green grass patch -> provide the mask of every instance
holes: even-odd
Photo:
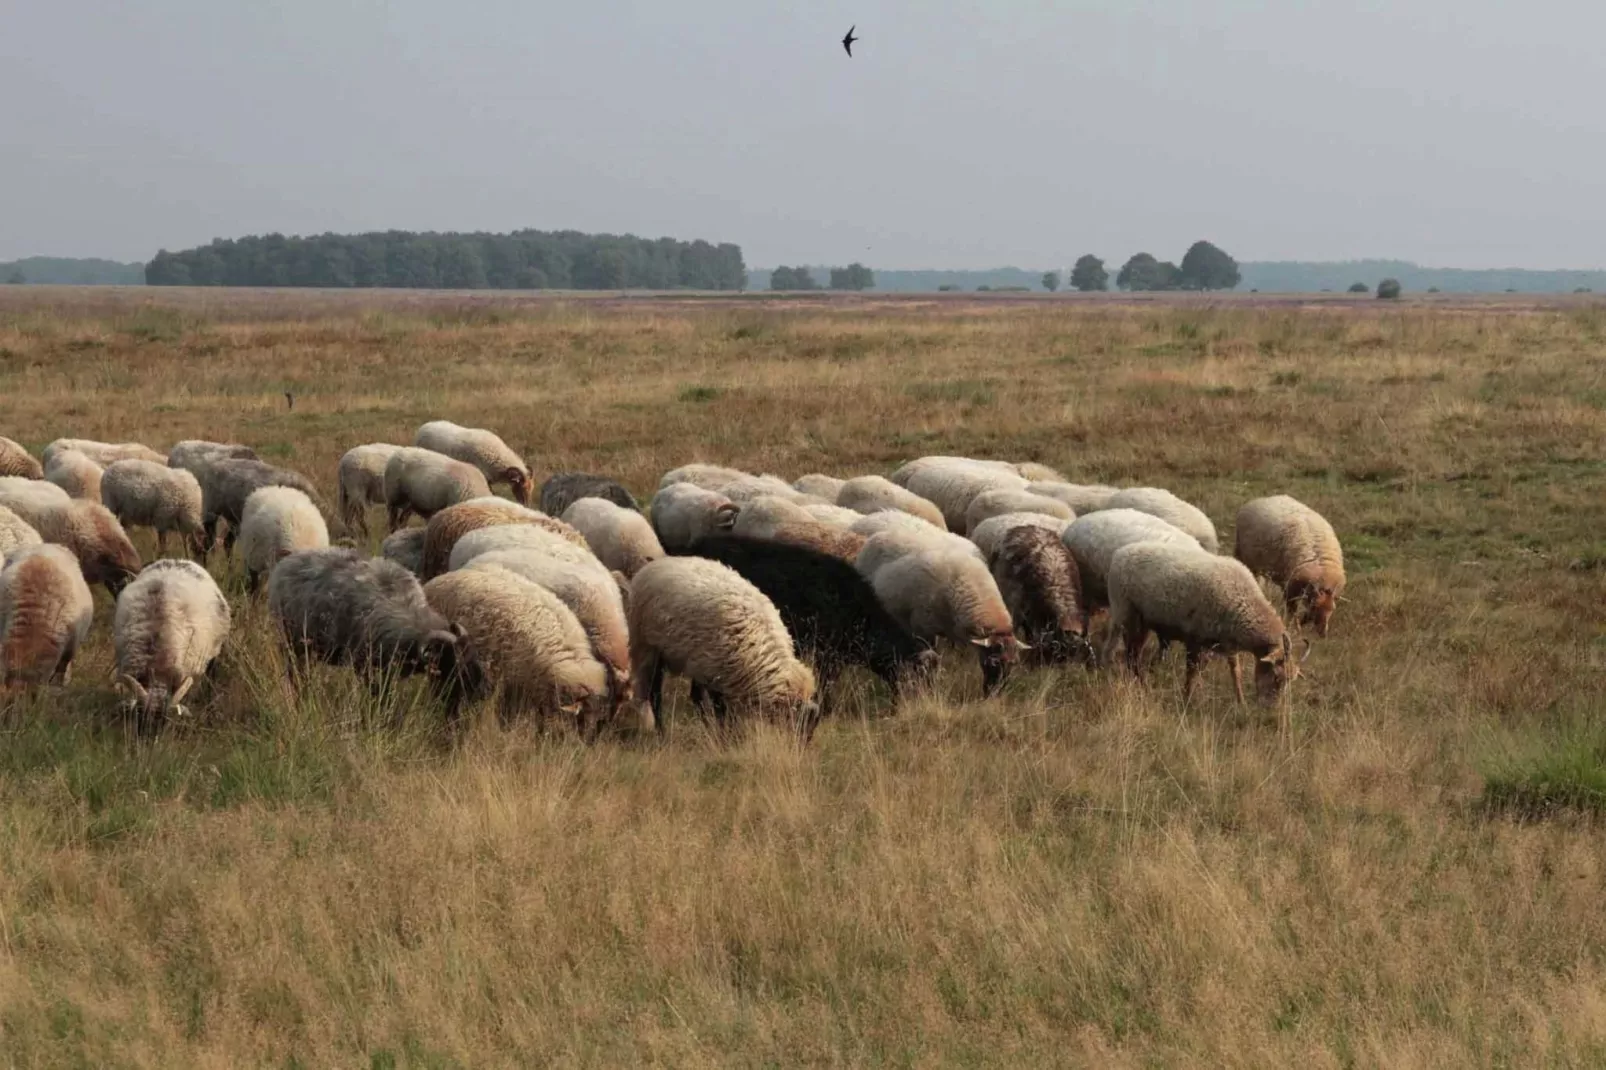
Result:
[[[1560,812],[1606,814],[1606,723],[1600,722],[1599,711],[1590,711],[1590,716],[1580,717],[1556,728],[1532,732],[1524,742],[1485,762],[1480,770],[1485,779],[1481,803],[1487,812],[1527,819],[1544,818]]]
[[[722,388],[702,385],[692,385],[681,388],[677,395],[677,400],[687,403],[704,403],[716,400],[723,394]]]
[[[962,403],[974,405],[990,405],[995,403],[997,381],[993,379],[962,379],[909,384],[905,389],[906,394],[919,401]]]

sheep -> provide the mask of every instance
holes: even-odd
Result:
[[[993,517],[1011,513],[1037,513],[1062,519],[1068,523],[1076,518],[1070,506],[1056,499],[1035,495],[1023,490],[991,490],[981,493],[972,499],[965,513],[965,532],[972,533],[979,524]]]
[[[985,561],[992,563],[1006,536],[1019,527],[1033,527],[1050,531],[1057,539],[1071,522],[1063,518],[1037,513],[1002,513],[983,521],[972,530],[970,539],[981,552]]]
[[[1313,625],[1319,637],[1327,637],[1330,618],[1346,585],[1342,548],[1333,527],[1322,515],[1291,496],[1279,495],[1251,500],[1237,512],[1234,556],[1258,576],[1264,576],[1283,590],[1286,607],[1300,625]]]
[[[432,450],[416,447],[400,447],[387,461],[384,476],[384,490],[389,531],[394,531],[403,525],[411,514],[416,513],[425,520],[447,507],[477,498],[491,496],[490,485],[478,467]]]
[[[1105,579],[1114,553],[1124,546],[1134,542],[1155,541],[1190,545],[1199,549],[1197,540],[1169,523],[1151,514],[1130,509],[1109,509],[1080,517],[1063,530],[1062,540],[1071,552],[1080,572],[1084,598],[1091,608],[1102,608],[1109,605]]]
[[[630,680],[629,643],[624,591],[629,586],[616,583],[622,574],[604,575],[593,567],[556,559],[535,550],[490,551],[465,564],[465,571],[502,567],[549,591],[574,613],[589,641],[594,656],[608,668],[610,676],[610,717],[628,699]]]
[[[785,522],[773,525],[760,537],[771,543],[808,549],[834,557],[851,566],[867,543],[866,537],[842,528],[812,520],[802,522]],[[753,537],[738,524],[733,533]]]
[[[366,536],[368,532],[367,510],[370,505],[386,505],[385,474],[388,462],[402,447],[384,443],[371,443],[351,448],[343,454],[338,464],[337,513],[348,530],[358,531]]]
[[[176,533],[196,559],[204,559],[203,491],[195,475],[187,469],[170,467],[145,460],[132,459],[114,462],[106,468],[101,481],[101,501],[125,527],[151,527],[157,535],[158,555],[166,555],[169,535]]]
[[[813,520],[846,530],[862,519],[863,515],[853,510],[834,505],[815,502],[807,502],[802,507]]]
[[[31,545],[15,553],[0,572],[0,691],[22,689],[34,684],[59,683],[64,686],[70,683],[72,662],[87,639],[93,613],[93,599],[75,556],[63,546]]]
[[[1000,539],[991,571],[1010,617],[1030,648],[1026,663],[1041,666],[1079,660],[1091,668],[1096,659],[1088,638],[1089,616],[1082,598],[1080,575],[1075,560],[1054,529],[1028,524],[1010,528]]]
[[[1112,496],[1105,505],[1105,509],[1133,509],[1156,516],[1194,537],[1204,549],[1213,554],[1218,550],[1217,534],[1213,524],[1201,510],[1164,489],[1139,487],[1125,489]]]
[[[972,644],[977,650],[983,675],[983,694],[990,696],[998,691],[1021,650],[1025,648],[1014,635],[1014,625],[999,589],[987,567],[973,556],[942,549],[925,549],[904,555],[879,567],[868,577],[879,600],[893,618],[919,638],[931,643],[942,637],[961,645]]]
[[[793,489],[803,494],[820,498],[830,503],[841,504],[837,500],[839,493],[846,481],[842,479],[821,473],[810,473],[798,478],[792,485]]]
[[[323,504],[313,484],[301,473],[253,459],[220,457],[191,469],[202,489],[203,554],[209,554],[217,543],[217,528],[220,520],[228,523],[223,542],[225,556],[232,554],[246,501],[255,490],[265,486],[290,486],[302,491],[323,511]]]
[[[740,504],[761,497],[775,497],[802,504],[808,497],[793,489],[788,483],[776,476],[765,474],[763,475],[746,475],[725,485],[719,491],[732,501]]]
[[[1058,500],[1068,505],[1077,516],[1104,509],[1112,497],[1119,492],[1119,488],[1103,485],[1083,485],[1054,481],[1030,482],[1026,488],[1029,493]]]
[[[165,463],[166,456],[142,444],[133,442],[116,444],[91,440],[69,439],[56,439],[45,447],[41,455],[42,464],[48,469],[54,455],[67,450],[77,450],[102,468],[120,460],[131,459],[149,460],[158,463]]]
[[[804,506],[786,498],[773,495],[758,495],[719,510],[716,514],[714,527],[750,537],[767,538],[772,530],[783,524],[814,524],[814,519]]]
[[[869,537],[854,559],[855,568],[869,580],[883,566],[910,554],[933,550],[964,554],[985,565],[986,561],[980,548],[968,540],[948,532],[938,532],[927,527],[930,533],[898,528],[887,529]]]
[[[476,557],[493,551],[518,549],[533,550],[558,559],[593,568],[606,575],[607,571],[599,560],[583,543],[577,547],[568,539],[542,526],[534,524],[511,524],[477,529],[466,534],[456,542],[450,553],[448,571],[454,571],[465,566]]]
[[[909,686],[929,682],[935,674],[938,655],[891,617],[881,605],[869,583],[842,559],[813,549],[738,536],[716,535],[700,541],[695,555],[728,565],[759,589],[773,603],[795,644],[798,655],[814,665],[822,717],[829,710],[831,689],[842,670],[855,664],[871,670],[897,692]]]
[[[0,505],[0,563],[4,558],[28,547],[41,544],[43,541],[36,530],[14,511],[4,505]]]
[[[932,502],[941,512],[948,528],[959,533],[968,530],[966,522],[967,511],[975,498],[990,490],[1023,490],[1028,483],[1014,472],[961,465],[940,465],[921,469],[912,476],[906,489]]]
[[[293,552],[329,547],[329,534],[324,519],[312,502],[304,493],[292,487],[270,486],[255,490],[247,500],[243,512],[239,537],[241,557],[246,572],[248,592],[255,593],[264,574],[269,573],[277,562]]]
[[[871,514],[888,510],[893,510],[909,514],[945,530],[948,526],[941,510],[932,502],[883,477],[872,475],[857,477],[846,481],[836,498],[836,504],[860,513]]]
[[[224,460],[260,460],[255,450],[245,445],[213,442],[204,440],[184,440],[174,445],[166,458],[167,467],[191,472],[199,479],[205,468]]]
[[[1113,627],[1123,638],[1128,666],[1141,678],[1140,655],[1151,631],[1163,641],[1182,642],[1187,653],[1184,701],[1191,697],[1201,665],[1213,654],[1226,655],[1239,703],[1245,702],[1237,653],[1245,650],[1255,657],[1257,693],[1263,702],[1275,702],[1299,674],[1299,665],[1310,653],[1310,641],[1298,662],[1292,657],[1291,636],[1247,566],[1235,559],[1206,552],[1196,544],[1144,542],[1127,545],[1114,553],[1107,578]]]
[[[34,530],[43,541],[63,546],[75,554],[87,583],[102,584],[114,598],[141,568],[141,559],[116,517],[100,503],[70,498],[61,488],[46,482],[16,480],[14,484],[0,477],[0,504],[7,507]]]
[[[933,525],[910,514],[893,510],[884,510],[880,512],[863,515],[850,526],[849,530],[870,537],[887,530],[900,530],[928,536],[937,535],[948,535],[945,524],[940,527]]]
[[[8,507],[30,525],[37,527],[30,518],[34,512],[67,503],[73,500],[65,490],[50,482],[19,477],[0,477],[0,504]]]
[[[1034,462],[1023,462],[1015,466],[1016,472],[1026,480],[1038,482],[1064,482],[1064,477],[1059,472],[1048,466]]]
[[[640,511],[639,504],[627,489],[617,482],[606,477],[582,473],[571,472],[554,474],[542,486],[539,497],[539,510],[551,516],[561,516],[571,504],[583,497],[603,498],[625,509]]]
[[[103,468],[78,450],[59,450],[52,455],[44,473],[45,480],[60,487],[75,499],[100,502]]]
[[[0,477],[8,476],[36,480],[43,479],[43,466],[24,447],[12,439],[0,437]]]
[[[634,576],[646,564],[665,555],[664,550],[646,518],[636,511],[623,508],[606,499],[580,498],[563,513],[562,520],[581,532],[593,552],[608,569],[618,571],[628,578]]]
[[[275,565],[268,582],[268,606],[290,651],[289,666],[292,681],[304,677],[313,658],[335,665],[349,665],[374,687],[382,674],[393,671],[402,676],[426,674],[436,695],[445,701],[448,716],[454,718],[463,694],[457,671],[462,631],[429,606],[417,578],[393,561],[368,557],[348,548],[325,548],[294,552]]]
[[[489,430],[465,427],[443,420],[425,422],[416,430],[414,446],[430,450],[477,467],[490,485],[508,484],[514,499],[523,505],[529,506],[533,487],[530,467],[501,438]]]
[[[961,468],[981,469],[1019,475],[1017,467],[1009,462],[940,455],[928,455],[906,463],[894,471],[889,478],[891,482],[907,488],[911,480],[921,473],[938,468]]]
[[[181,703],[200,675],[210,676],[232,625],[230,606],[215,581],[204,567],[188,560],[164,560],[151,563],[118,597],[113,622],[116,686],[129,694],[124,711],[134,717],[141,733],[157,730],[169,715],[184,717],[188,713]]]
[[[575,718],[584,738],[593,740],[604,719],[601,705],[610,691],[607,668],[592,654],[590,643],[576,616],[551,592],[505,568],[487,567],[449,573],[430,580],[423,589],[430,606],[464,632],[468,657],[460,669],[469,697],[479,697],[494,690],[499,693],[499,718],[505,727],[515,713],[531,708],[544,715],[562,713]]]
[[[659,486],[660,491],[678,483],[687,483],[702,489],[715,492],[721,492],[725,486],[742,479],[750,478],[750,473],[740,470],[711,464],[693,463],[671,470],[661,478]]]
[[[426,581],[447,571],[451,551],[458,539],[469,532],[484,527],[532,522],[543,515],[504,498],[487,496],[451,505],[430,517],[423,528],[424,534],[421,546],[419,576]]]
[[[657,491],[650,504],[650,518],[655,532],[665,550],[676,554],[693,548],[699,539],[717,530],[721,522],[729,517],[733,503],[722,494],[710,491],[688,481],[669,484]]]
[[[667,557],[643,567],[632,582],[629,624],[634,695],[650,709],[660,733],[664,731],[661,697],[664,671],[685,675],[710,695],[717,716],[723,722],[732,706],[747,716],[794,717],[805,740],[810,739],[819,714],[814,673],[795,656],[792,638],[773,603],[756,586],[725,564],[697,557]]]
[[[423,555],[428,528],[404,528],[388,535],[383,541],[380,548],[380,556],[401,565],[416,576],[421,576],[423,569]]]

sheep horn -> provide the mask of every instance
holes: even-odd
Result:
[[[1299,663],[1302,664],[1309,658],[1313,650],[1313,643],[1307,636],[1304,640],[1305,648],[1303,653],[1299,659]]]
[[[171,698],[172,704],[176,707],[183,698],[190,690],[194,683],[194,677],[190,676],[185,678]]]

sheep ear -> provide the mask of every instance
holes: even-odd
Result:
[[[714,514],[714,527],[721,529],[728,529],[734,527],[740,508],[736,503],[728,503],[718,507]]]
[[[194,676],[186,678],[172,696],[171,702],[176,706],[191,689],[194,683]]]

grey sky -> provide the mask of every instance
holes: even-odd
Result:
[[[1394,255],[1442,266],[1606,267],[1606,204],[1599,187],[1606,150],[1597,50],[1606,32],[1606,7],[1583,0],[1069,0],[760,2],[756,0],[269,0],[260,4],[212,0],[0,0],[0,259],[39,254],[141,259],[222,236],[378,229],[580,229],[738,241],[750,266],[859,259],[882,267],[1056,266],[1087,250],[1118,262],[1141,248],[1174,259],[1196,238],[1209,237],[1241,259],[1329,259]],[[853,22],[861,38],[850,61],[837,42]]]

